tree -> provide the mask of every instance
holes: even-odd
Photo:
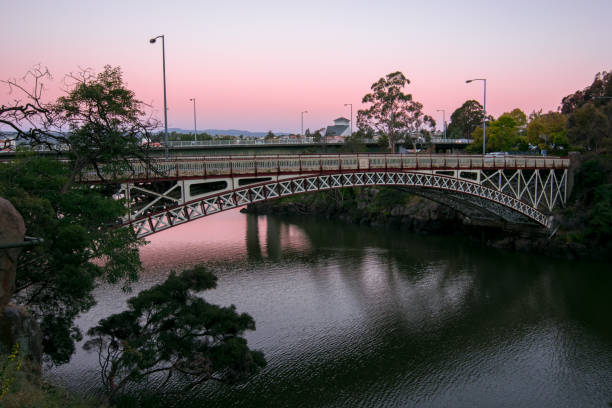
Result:
[[[451,122],[448,126],[447,133],[450,138],[470,138],[475,129],[482,124],[483,116],[483,108],[481,104],[474,100],[467,100],[462,106],[455,110],[451,116]]]
[[[525,113],[521,110],[519,108],[515,108],[510,112],[505,114],[509,116],[514,120],[520,134],[524,133],[525,130],[527,125],[527,117]]]
[[[602,147],[608,149],[612,147],[612,132],[610,119],[612,119],[612,103],[609,103],[601,109],[596,107],[593,103],[588,103],[574,110],[568,118],[567,125],[567,137],[570,143],[574,145],[579,146],[587,150],[591,150],[596,152]]]
[[[596,99],[593,97],[602,96],[612,97],[612,71],[603,71],[596,74],[593,83],[589,86],[585,88],[567,96],[562,99],[562,104],[560,108],[562,114],[571,114],[577,109],[590,102],[594,102],[596,106],[605,105],[610,100],[602,99]]]
[[[23,217],[28,234],[45,239],[42,244],[21,252],[18,260],[14,295],[12,301],[18,304],[25,305],[41,325],[43,352],[47,362],[62,364],[68,362],[75,349],[74,343],[82,338],[80,330],[74,323],[75,317],[92,307],[95,302],[91,293],[98,281],[114,283],[121,282],[127,287],[129,283],[136,280],[141,269],[138,248],[144,241],[136,239],[132,230],[125,228],[108,229],[126,212],[123,203],[112,199],[104,185],[89,186],[76,184],[66,191],[61,191],[71,176],[71,169],[60,161],[34,156],[25,156],[16,161],[4,163],[0,167],[0,196],[10,200]]]
[[[172,272],[166,281],[151,288],[128,300],[128,310],[102,320],[87,332],[92,338],[85,344],[85,348],[98,352],[104,386],[110,399],[118,395],[127,385],[142,382],[152,375],[163,376],[159,387],[160,391],[173,376],[180,376],[184,385],[183,392],[209,380],[236,382],[255,373],[266,364],[263,353],[249,349],[246,340],[242,336],[246,330],[255,330],[255,323],[249,314],[237,314],[235,306],[225,307],[209,304],[195,293],[216,287],[216,277],[202,266],[183,271],[179,276]]]
[[[557,112],[549,112],[543,115],[541,111],[530,114],[530,120],[527,126],[526,135],[527,142],[534,146],[538,146],[542,149],[558,148],[567,149],[568,145],[568,141],[566,135],[566,130],[567,116]]]
[[[271,140],[275,138],[276,137],[272,131],[270,129],[264,138],[264,140]]]
[[[71,89],[54,103],[43,103],[42,98],[43,80],[51,75],[47,72],[36,69],[29,72],[29,76],[34,78],[33,91],[28,91],[16,80],[5,81],[11,90],[16,89],[25,94],[27,102],[16,100],[13,106],[0,108],[0,122],[12,127],[17,133],[17,138],[25,140],[31,145],[44,145],[52,150],[61,151],[70,158],[71,173],[62,190],[67,190],[85,168],[94,169],[102,180],[111,178],[120,170],[131,169],[134,160],[147,161],[147,150],[151,137],[151,132],[158,126],[158,122],[144,113],[144,104],[135,98],[134,93],[125,87],[120,68],[106,65],[102,72],[96,75],[89,70],[68,75],[66,81]]]
[[[429,115],[424,115],[422,111],[423,105],[413,100],[412,95],[403,93],[403,88],[411,82],[400,71],[391,73],[380,79],[371,86],[372,92],[365,95],[361,102],[365,104],[371,104],[369,108],[357,111],[357,126],[365,132],[378,133],[381,139],[387,139],[390,150],[395,153],[395,145],[400,137],[412,137],[423,128],[431,128],[435,127],[435,121]]]
[[[312,136],[309,128],[307,128],[305,132],[304,137],[309,138]]]
[[[102,185],[86,186],[74,182],[84,168],[94,168],[104,179],[115,169],[129,167],[135,157],[147,161],[147,149],[141,147],[141,139],[149,140],[149,132],[157,123],[143,113],[143,105],[122,82],[120,69],[107,66],[98,76],[87,71],[68,77],[69,91],[55,102],[43,102],[44,81],[51,76],[46,69],[35,68],[27,73],[24,82],[13,80],[4,81],[10,91],[19,93],[12,104],[0,106],[0,122],[14,130],[19,138],[33,146],[44,145],[65,155],[65,162],[27,155],[13,162],[0,165],[0,194],[11,201],[23,216],[29,234],[44,238],[44,243],[20,254],[16,278],[16,288],[13,301],[26,306],[40,323],[45,361],[57,364],[66,363],[74,351],[74,343],[83,337],[73,320],[95,303],[91,293],[97,282],[123,283],[125,288],[138,277],[141,266],[137,249],[142,243],[129,228],[112,228],[125,213],[124,203],[111,198],[113,186]],[[28,81],[34,82],[28,90]]]
[[[322,136],[320,130],[316,130],[313,134],[313,141],[316,143],[320,143],[322,140]]]
[[[527,118],[522,111],[516,109],[511,112],[502,114],[497,120],[488,121],[486,137],[486,151],[503,151],[518,150],[521,140],[521,130],[515,118],[522,120]],[[482,152],[482,128],[478,127],[472,132],[473,143],[468,147],[468,151],[475,152]]]

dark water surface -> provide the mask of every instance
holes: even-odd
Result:
[[[219,278],[217,290],[204,293],[208,301],[224,305],[235,304],[239,311],[253,315],[258,329],[247,334],[250,347],[264,351],[269,365],[247,383],[238,387],[205,385],[182,406],[233,407],[605,407],[612,401],[612,273],[609,265],[567,261],[483,248],[460,237],[434,237],[341,224],[321,220],[285,219],[226,212],[149,237],[151,243],[140,251],[146,270],[134,290],[139,291],[165,279],[169,271],[204,262],[214,267]],[[80,350],[70,363],[47,373],[50,379],[86,395],[100,387],[96,356]],[[98,305],[78,321],[84,330],[110,314],[123,310],[128,296],[117,287],[103,286],[96,291]]]

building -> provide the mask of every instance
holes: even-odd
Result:
[[[338,141],[343,142],[344,138],[351,135],[350,123],[349,119],[343,118],[345,117],[341,117],[334,120],[334,126],[328,126],[325,131],[325,135],[326,141],[331,142]]]

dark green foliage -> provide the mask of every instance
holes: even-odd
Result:
[[[608,104],[609,100],[596,98],[603,96],[612,97],[612,71],[603,71],[596,74],[592,84],[582,90],[579,90],[563,98],[561,108],[561,113],[566,114],[571,114],[577,109],[589,103],[593,103],[597,106]]]
[[[474,100],[467,100],[462,106],[455,110],[451,116],[451,122],[448,127],[447,130],[448,137],[453,138],[470,138],[472,133],[477,127],[482,125],[483,117],[483,106],[478,102]]]
[[[133,159],[146,160],[146,153],[142,142],[150,140],[150,132],[156,127],[157,122],[146,119],[143,109],[143,103],[135,98],[134,92],[126,88],[123,82],[120,68],[106,65],[103,72],[96,75],[85,72],[78,76],[68,77],[73,81],[72,88],[66,95],[59,98],[52,108],[56,115],[54,125],[63,129],[68,128],[69,134],[60,141],[70,146],[71,164],[74,178],[82,169],[90,167],[106,178],[113,178],[114,173],[124,168],[129,168]]]
[[[596,152],[602,149],[612,149],[612,101],[607,104],[598,107],[591,103],[586,104],[574,110],[568,118],[567,125],[567,137],[570,143],[583,149]]]
[[[101,193],[101,188],[75,184],[69,191],[61,192],[70,177],[70,169],[64,164],[54,160],[30,156],[0,166],[0,196],[10,200],[23,217],[28,235],[44,238],[44,243],[20,254],[16,278],[16,290],[13,301],[26,305],[40,323],[43,337],[43,351],[49,361],[59,364],[67,362],[74,351],[74,341],[81,339],[81,333],[73,322],[77,315],[88,310],[95,303],[91,293],[97,279],[112,282],[122,281],[126,284],[137,279],[140,266],[138,247],[140,242],[129,229],[115,229],[101,228],[115,223],[124,212],[123,204]]]
[[[595,202],[589,222],[590,233],[594,235],[599,239],[603,241],[612,239],[612,184],[607,184],[597,187],[594,192]]]
[[[572,229],[572,238],[582,241],[588,240],[589,244],[604,247],[612,242],[612,157],[608,155],[597,155],[591,154],[589,159],[583,161],[576,173],[572,195],[567,212],[570,220],[574,225]]]
[[[241,337],[246,330],[255,330],[255,323],[249,314],[238,314],[234,305],[223,307],[210,304],[193,293],[216,287],[216,277],[203,267],[196,267],[176,275],[173,271],[166,281],[142,292],[128,301],[128,310],[102,320],[87,332],[92,338],[84,346],[99,353],[104,385],[111,400],[128,385],[142,382],[152,375],[164,376],[160,392],[173,376],[180,377],[187,390],[208,380],[234,382],[239,381],[255,373],[266,364],[262,352],[249,350],[245,339]]]
[[[344,144],[341,150],[346,153],[357,153],[366,152],[366,146],[363,141],[361,132],[355,132],[354,134],[345,138]]]

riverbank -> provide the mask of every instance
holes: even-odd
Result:
[[[106,407],[100,401],[91,399],[86,399],[49,383],[37,375],[29,373],[19,370],[10,377],[11,381],[7,391],[0,400],[0,407],[7,408],[32,408],[36,407],[55,408],[93,408]]]

